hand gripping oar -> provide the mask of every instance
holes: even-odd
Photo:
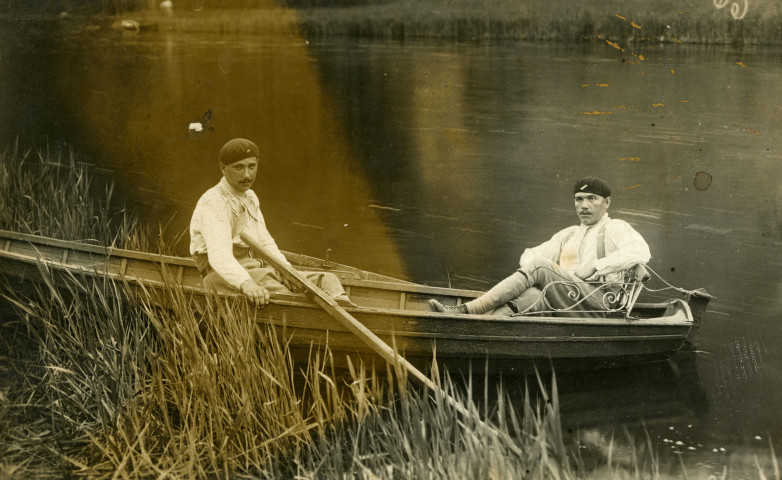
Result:
[[[258,255],[272,266],[282,275],[290,281],[304,288],[315,303],[389,363],[402,365],[417,380],[434,392],[439,394],[460,413],[466,417],[470,416],[469,410],[438,386],[429,378],[394,350],[386,343],[346,311],[332,298],[320,289],[299,272],[283,263],[273,256],[253,238],[243,231],[239,237],[248,245],[253,248]],[[481,420],[475,419],[478,423],[501,439],[517,454],[521,454],[520,450],[512,440]]]

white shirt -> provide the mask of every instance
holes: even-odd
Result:
[[[234,245],[245,249],[249,248],[239,237],[240,232],[245,231],[252,236],[270,253],[284,263],[290,265],[279,249],[267,229],[260,209],[257,195],[250,189],[243,192],[232,187],[223,176],[219,183],[205,192],[198,201],[192,216],[190,226],[190,255],[206,253],[211,267],[227,282],[238,289],[243,282],[251,278],[249,274],[239,263],[233,255]]]
[[[595,225],[589,226],[583,224],[569,227],[555,234],[551,239],[536,247],[526,249],[519,260],[522,269],[532,257],[541,257],[557,263],[565,270],[572,273],[583,263],[594,261],[597,271],[588,281],[602,276],[606,282],[621,282],[624,271],[639,263],[646,264],[651,258],[649,247],[641,235],[626,222],[618,219],[610,219],[607,214]],[[598,260],[598,233],[605,226],[604,236],[605,256]]]

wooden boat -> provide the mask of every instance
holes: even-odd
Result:
[[[683,298],[651,303],[638,303],[632,306],[632,316],[617,310],[601,318],[571,318],[550,314],[507,317],[432,312],[427,302],[432,297],[446,304],[460,303],[481,295],[479,291],[421,285],[302,255],[285,253],[296,269],[331,271],[339,277],[357,308],[347,308],[348,312],[387,343],[395,345],[399,352],[415,366],[426,369],[435,354],[439,364],[455,370],[518,372],[525,370],[534,361],[539,369],[553,366],[558,369],[607,367],[666,359],[675,352],[693,343],[703,314],[711,297],[703,291],[688,292]],[[0,230],[0,274],[20,280],[40,279],[39,263],[43,262],[51,271],[66,271],[155,288],[169,288],[173,283],[198,295],[207,295],[192,259],[110,248]],[[293,351],[306,356],[312,345],[328,345],[338,363],[344,361],[346,355],[359,355],[366,362],[380,358],[303,294],[275,296],[266,308],[265,320],[289,340]]]

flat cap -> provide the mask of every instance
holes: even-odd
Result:
[[[579,192],[595,194],[604,197],[609,197],[611,194],[611,189],[607,183],[601,179],[596,177],[585,177],[575,183],[574,188],[574,195]]]
[[[236,138],[227,142],[220,150],[218,156],[218,161],[226,165],[252,157],[259,157],[259,150],[257,145],[253,142],[249,140],[241,138]]]

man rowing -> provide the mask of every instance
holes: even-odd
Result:
[[[639,264],[645,265],[651,257],[649,247],[640,234],[624,221],[609,218],[607,211],[611,202],[611,189],[605,181],[595,177],[586,177],[575,183],[573,191],[576,213],[581,223],[557,232],[551,239],[536,247],[526,249],[521,256],[518,270],[479,297],[466,303],[454,306],[444,306],[436,300],[429,300],[433,311],[457,313],[507,315],[518,313],[531,313],[552,309],[561,315],[602,317],[609,306],[603,298],[615,298],[628,270]]]
[[[218,184],[206,191],[197,202],[190,223],[190,252],[203,278],[203,283],[206,288],[218,293],[241,292],[257,306],[269,304],[270,295],[281,293],[292,293],[289,283],[275,270],[256,257],[252,249],[238,237],[243,231],[254,237],[267,252],[284,264],[291,265],[281,252],[266,227],[257,196],[251,188],[255,180],[259,161],[259,149],[254,142],[240,137],[227,142],[221,149],[218,156],[218,164],[223,176]],[[334,274],[326,272],[301,272],[343,306],[352,306],[339,280]]]

